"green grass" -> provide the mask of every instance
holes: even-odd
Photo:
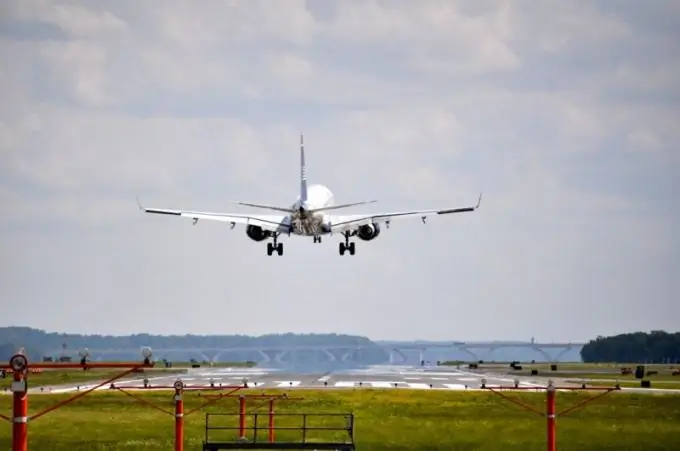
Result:
[[[558,370],[579,371],[604,371],[609,370],[618,372],[622,368],[632,368],[634,371],[638,363],[595,363],[573,362],[556,362]],[[478,370],[499,370],[511,370],[510,366],[510,362],[486,362],[478,365]],[[524,370],[536,369],[540,371],[550,371],[550,368],[553,363],[535,363],[519,362]],[[670,372],[673,369],[680,369],[680,364],[645,364],[645,370],[661,370]],[[439,362],[443,366],[456,366],[467,367],[470,362],[456,361]]]
[[[43,386],[49,386],[53,385],[83,383],[110,379],[122,373],[125,369],[116,370],[106,369],[93,369],[86,371],[79,369],[61,370],[45,370],[40,373],[30,373],[27,378],[29,387],[33,388]],[[135,378],[152,377],[165,374],[177,374],[185,372],[185,369],[166,368],[150,368],[138,373],[133,373],[125,378]],[[7,374],[5,379],[0,381],[0,391],[11,386],[12,374]]]
[[[542,377],[567,378],[572,379],[600,379],[609,380],[632,381],[636,381],[637,380],[634,375],[623,375],[617,372],[607,373],[573,372],[563,372],[557,371],[553,372],[549,371],[539,371],[538,375]],[[680,376],[674,376],[670,373],[665,373],[659,372],[659,374],[649,376],[645,375],[644,379],[655,381],[680,382]],[[514,371],[508,372],[508,374],[519,375],[525,377],[530,376],[532,372],[523,370],[521,371]]]
[[[542,417],[522,409],[492,393],[444,391],[347,389],[343,390],[288,390],[290,396],[302,396],[305,400],[281,402],[277,407],[278,412],[309,412],[314,413],[355,412],[357,450],[417,450],[476,451],[507,450],[528,451],[545,449],[545,421]],[[64,451],[105,450],[172,450],[173,436],[173,418],[146,406],[123,394],[108,391],[92,394],[29,423],[29,448],[36,450]],[[558,448],[562,451],[614,451],[635,450],[656,451],[677,449],[677,439],[680,434],[680,396],[638,395],[618,392],[609,394],[586,407],[557,420]],[[187,450],[201,449],[204,432],[204,415],[203,411],[186,416],[185,445]],[[31,415],[64,399],[68,395],[31,395],[29,407]],[[558,412],[573,405],[591,394],[558,392],[557,396]],[[542,411],[545,401],[545,394],[525,393],[506,393],[514,399],[521,399]],[[168,410],[172,410],[171,392],[138,394]],[[206,411],[236,413],[238,404],[236,399],[224,399]],[[0,449],[10,449],[10,423],[0,424]],[[186,393],[185,412],[205,401],[195,393]],[[11,396],[0,396],[0,412],[10,414]],[[266,413],[266,405],[260,404],[259,412]],[[266,418],[261,418],[260,427],[266,426]],[[283,438],[285,431],[278,431],[277,438]],[[248,393],[259,393],[263,391],[250,389]],[[249,403],[249,411],[255,407]]]
[[[30,373],[28,379],[30,387],[35,387],[66,384],[84,383],[109,379],[122,373],[126,369],[95,369],[84,371],[81,369],[46,369],[39,373]],[[165,368],[161,362],[156,362],[155,367],[151,368],[146,368],[141,372],[131,374],[125,378],[142,378],[145,376],[152,377],[160,375],[175,374],[185,373],[187,369],[191,367],[191,362],[175,362],[171,368]],[[249,367],[254,366],[248,362],[222,362],[214,364],[214,367]],[[10,387],[12,376],[8,373],[4,380],[0,379],[0,391]],[[210,365],[205,365],[201,364],[201,368],[210,368]]]
[[[671,381],[652,381],[651,388],[666,389],[671,389],[680,390],[680,381],[673,382]],[[621,387],[638,388],[642,388],[639,380],[635,382],[631,381],[622,381],[618,382]],[[587,381],[587,386],[606,386],[610,387],[616,384],[615,382]],[[569,381],[572,382],[582,382],[579,380]],[[646,381],[650,379],[645,378]]]

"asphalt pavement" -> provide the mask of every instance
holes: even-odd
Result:
[[[246,381],[249,387],[266,389],[279,388],[299,389],[330,388],[334,389],[349,388],[372,388],[428,390],[432,389],[447,390],[480,390],[483,380],[487,387],[509,387],[514,385],[515,378],[501,373],[484,373],[449,367],[430,367],[383,365],[353,370],[342,370],[323,373],[304,372],[300,373],[271,368],[237,368],[205,367],[189,369],[183,374],[164,374],[155,376],[147,375],[147,384],[152,387],[170,387],[179,379],[187,386],[210,386],[210,384],[226,386],[242,385]],[[97,383],[81,383],[31,389],[49,393],[58,393],[91,389]],[[546,381],[542,378],[518,377],[519,387],[545,387]],[[116,381],[118,387],[143,387],[144,377]],[[100,389],[109,389],[108,385]]]

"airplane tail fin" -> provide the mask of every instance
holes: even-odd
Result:
[[[305,159],[304,144],[303,134],[301,132],[300,137],[300,199],[302,202],[306,202],[308,198],[307,183],[307,172]]]
[[[304,140],[302,132],[300,135],[300,199],[302,202],[306,202],[308,198],[306,166],[304,148]],[[262,204],[248,203],[249,202],[232,201],[232,203],[239,205],[281,212],[290,213],[292,209],[289,207],[280,207]]]

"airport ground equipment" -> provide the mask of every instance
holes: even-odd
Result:
[[[482,379],[481,388],[488,390],[521,407],[546,418],[546,447],[547,451],[556,451],[556,418],[567,414],[613,391],[620,390],[620,386],[612,387],[588,387],[584,384],[579,387],[568,386],[562,387],[555,386],[552,380],[549,380],[546,387],[535,386],[529,387],[519,386],[519,381],[515,381],[514,386],[487,387],[485,379]],[[576,404],[558,413],[556,409],[556,395],[557,391],[574,391],[572,390],[595,391],[603,392],[597,395]],[[546,391],[546,406],[544,412],[504,394],[502,390],[515,390]]]
[[[354,430],[354,415],[350,413],[274,413],[274,400],[269,400],[269,408],[267,412],[245,414],[245,397],[240,397],[240,410],[238,414],[218,413],[207,413],[205,421],[205,436],[203,451],[236,450],[324,450],[355,451]],[[238,415],[238,426],[233,423]]]
[[[152,368],[154,364],[151,359],[152,354],[150,348],[144,348],[142,351],[144,362],[122,362],[92,363],[88,362],[89,354],[87,350],[81,352],[81,363],[44,363],[29,364],[27,357],[21,352],[14,355],[10,360],[9,365],[0,365],[0,369],[5,369],[13,374],[13,380],[11,388],[13,393],[13,418],[0,414],[0,418],[12,423],[12,451],[28,451],[28,422],[36,420],[44,415],[108,385],[110,390],[118,390],[148,406],[174,417],[175,431],[175,451],[184,451],[184,418],[189,415],[213,403],[238,391],[249,388],[246,380],[242,385],[226,385],[211,383],[207,386],[195,385],[186,385],[179,379],[171,386],[149,384],[146,378],[142,387],[116,387],[115,381],[145,368]],[[31,372],[41,369],[81,369],[85,370],[99,368],[126,368],[123,372],[83,391],[78,388],[77,394],[31,416],[28,415],[28,390],[27,375]],[[133,391],[149,391],[152,390],[174,390],[173,399],[174,411],[169,411],[141,397],[135,395]],[[187,391],[209,392],[214,391],[228,392],[218,397],[205,396],[206,400],[203,404],[189,411],[184,411],[184,394]]]
[[[28,359],[22,350],[11,357],[8,365],[0,365],[0,368],[12,373],[11,390],[13,394],[13,413],[11,418],[0,414],[0,418],[12,423],[12,451],[28,451],[28,423],[36,420],[42,416],[76,400],[102,387],[143,368],[153,367],[151,350],[143,347],[142,352],[144,362],[124,362],[92,363],[88,362],[89,353],[86,349],[81,354],[81,363],[54,363],[50,362],[36,363],[29,363]],[[41,369],[75,369],[111,368],[126,369],[123,372],[93,387],[83,391],[69,398],[30,416],[28,412],[28,374]]]

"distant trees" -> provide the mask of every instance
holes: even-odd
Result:
[[[10,342],[3,342],[0,338],[0,361],[5,365],[9,360],[9,359],[22,347]],[[32,347],[23,347],[23,351],[27,356],[30,360],[39,359],[41,358],[40,351],[35,349]]]
[[[584,362],[654,363],[680,363],[680,332],[670,333],[663,331],[652,331],[649,333],[639,332],[622,334],[608,337],[600,336],[584,345],[581,351],[581,356]]]
[[[137,334],[126,336],[91,335],[52,333],[28,327],[0,327],[0,358],[9,357],[20,347],[24,347],[28,354],[29,350],[35,358],[41,359],[43,353],[64,349],[69,354],[87,347],[91,349],[123,350],[138,349],[146,345],[153,349],[182,348],[235,348],[244,347],[332,345],[339,346],[376,346],[368,337],[338,334],[271,334],[254,337],[242,335],[173,335],[165,336],[145,334]]]

